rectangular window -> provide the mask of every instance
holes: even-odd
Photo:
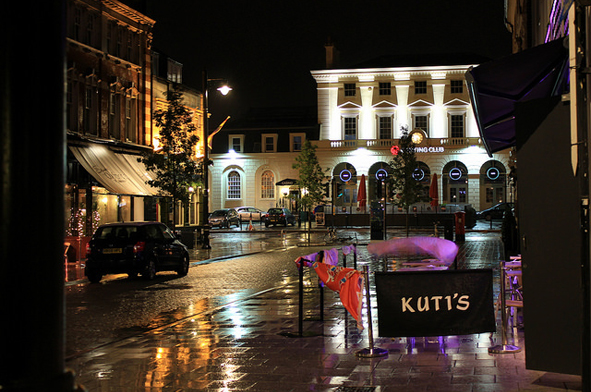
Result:
[[[268,152],[274,152],[275,150],[274,138],[272,137],[267,136],[266,138],[265,136],[265,151]]]
[[[344,92],[345,96],[355,96],[356,94],[356,84],[354,83],[345,83],[344,86]]]
[[[293,151],[301,151],[302,149],[302,137],[300,136],[294,136],[293,139]]]
[[[344,140],[355,140],[357,137],[356,133],[357,123],[357,119],[354,117],[346,117],[342,120],[344,120]]]
[[[415,94],[426,94],[427,92],[427,82],[425,81],[415,81],[414,86],[415,84]]]
[[[392,139],[392,117],[379,117],[379,139]]]
[[[464,116],[462,115],[451,115],[451,137],[454,138],[463,138],[464,136]]]
[[[230,149],[231,149],[238,153],[242,152],[242,137],[238,136],[230,136]]]
[[[463,81],[461,80],[451,80],[451,93],[454,94],[459,94],[463,93]]]
[[[379,85],[379,95],[391,95],[391,83],[389,82],[380,82]]]
[[[86,35],[86,42],[89,46],[93,46],[94,42],[93,38],[94,32],[94,24],[95,18],[93,14],[88,14],[87,18]]]
[[[305,142],[305,133],[300,133],[302,134],[290,134],[291,143],[291,147],[290,151],[293,152],[297,152],[302,151],[304,140]]]
[[[109,124],[110,136],[116,139],[120,139],[120,96],[117,94],[110,94],[109,111]]]
[[[414,128],[418,128],[423,130],[424,132],[428,134],[428,116],[424,115],[417,115],[413,117],[415,121]]]
[[[113,29],[113,25],[112,23],[108,23],[107,27],[106,38],[106,49],[107,53],[112,53],[112,49],[111,47],[112,43]]]
[[[81,21],[81,16],[82,12],[79,8],[75,8],[74,13],[74,24],[73,39],[77,41],[81,40],[80,39]]]
[[[124,29],[125,28],[119,27],[117,30],[116,45],[115,56],[120,57],[122,56],[123,41]]]

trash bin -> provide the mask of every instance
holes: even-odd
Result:
[[[190,249],[193,249],[195,244],[195,229],[193,228],[182,228],[176,230],[177,235],[178,237],[180,233],[180,238],[179,238],[182,243]]]
[[[465,241],[465,215],[466,215],[464,211],[457,211],[459,212],[455,212],[455,234],[456,242],[460,242]]]

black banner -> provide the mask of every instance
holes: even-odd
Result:
[[[492,269],[478,269],[473,270],[417,271],[405,271],[375,274],[379,323],[379,337],[407,337],[460,335],[496,331],[493,300]]]

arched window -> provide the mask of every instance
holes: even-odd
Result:
[[[261,180],[261,198],[266,199],[271,199],[275,198],[274,193],[275,188],[274,183],[274,175],[271,171],[267,171],[263,172]]]
[[[233,171],[228,174],[228,199],[241,199],[241,182],[240,175],[237,171]]]

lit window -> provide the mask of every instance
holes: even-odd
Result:
[[[379,139],[392,139],[392,117],[379,117]]]
[[[461,80],[451,80],[451,93],[454,94],[459,94],[463,93],[463,81]]]
[[[356,133],[357,127],[357,118],[355,117],[344,117],[343,119],[344,135],[344,140],[355,140],[357,137]]]
[[[413,128],[418,128],[423,130],[424,132],[428,134],[428,116],[424,115],[418,115],[414,116],[414,118],[415,123]]]
[[[233,171],[228,174],[228,199],[240,199],[241,195],[241,184],[240,175],[237,171]]]
[[[344,86],[344,92],[345,96],[355,96],[356,94],[356,84],[354,83],[345,83]]]
[[[389,82],[380,82],[379,85],[379,95],[391,95],[391,83]]]
[[[454,138],[463,138],[464,136],[464,116],[462,115],[451,115],[451,137]]]
[[[425,81],[415,81],[414,86],[415,84],[415,94],[426,94],[427,92],[427,82]]]
[[[275,190],[274,181],[274,174],[270,171],[266,171],[262,173],[261,184],[261,198],[266,199],[274,199],[274,188]]]

